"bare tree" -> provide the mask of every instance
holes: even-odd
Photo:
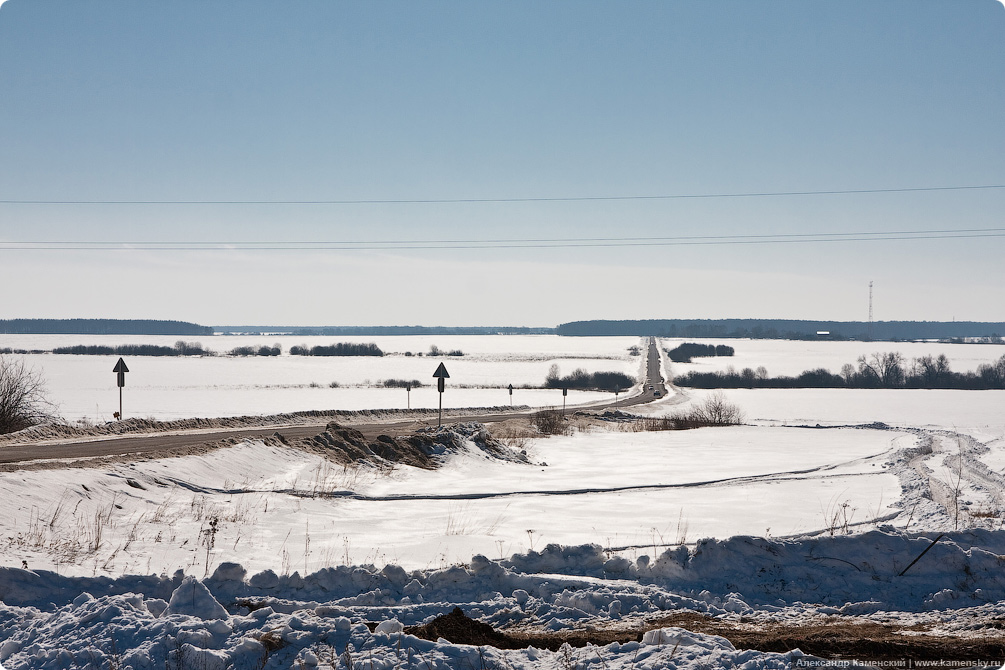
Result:
[[[874,353],[869,360],[864,355],[859,357],[858,361],[859,367],[859,374],[865,378],[873,380],[879,385],[890,388],[902,386],[905,380],[904,361],[903,356],[895,351],[886,353]]]
[[[26,366],[22,359],[15,359],[0,355],[0,434],[15,432],[37,424],[51,416],[53,407],[47,398],[43,379],[40,373]]]

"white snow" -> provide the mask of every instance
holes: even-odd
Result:
[[[6,668],[483,668],[786,668],[814,661],[797,650],[782,654],[736,649],[725,639],[676,628],[653,629],[639,642],[578,648],[505,650],[422,640],[403,631],[461,606],[468,615],[494,626],[558,630],[618,625],[685,609],[729,620],[807,622],[836,616],[875,622],[931,623],[943,632],[992,634],[979,623],[1005,617],[1005,532],[1001,528],[1005,433],[1005,392],[873,390],[742,390],[725,392],[747,415],[747,426],[635,434],[619,427],[521,442],[530,463],[491,458],[471,443],[436,470],[335,466],[314,453],[253,441],[187,457],[0,473],[0,660]],[[478,376],[488,385],[523,374],[540,384],[550,363],[637,372],[641,360],[626,355],[635,338],[587,339],[506,337],[460,339],[435,336],[397,350],[426,350],[430,343],[472,352],[466,366],[445,359],[452,376]],[[164,401],[190,393],[214,411],[198,412],[184,399],[169,410],[186,416],[222,413],[245,374],[292,380],[291,356],[278,359],[156,359],[177,376],[151,396]],[[850,355],[852,343],[779,343],[724,341],[766,366],[793,344],[796,372]],[[299,392],[344,393],[348,399],[401,390],[259,388],[264,413],[302,407]],[[89,357],[38,356],[47,366],[75,380]],[[639,410],[664,415],[707,392],[688,391]],[[325,342],[355,339],[393,350],[395,338],[319,338]],[[400,356],[376,359],[430,365],[433,360]],[[982,344],[969,356],[995,358],[1001,354]],[[234,385],[215,390],[206,379],[216,374]],[[452,394],[502,393],[502,389],[453,389]],[[204,337],[203,344],[219,350],[248,343],[243,337],[225,347]],[[901,572],[929,546],[931,550],[902,576]]]

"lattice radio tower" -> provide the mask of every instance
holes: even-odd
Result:
[[[868,318],[868,322],[871,324],[873,321],[873,283],[871,280],[869,283],[869,295]]]
[[[869,283],[869,299],[868,316],[867,335],[869,340],[872,341],[873,307],[873,283],[871,280]]]

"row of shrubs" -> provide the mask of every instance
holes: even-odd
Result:
[[[703,427],[740,425],[744,419],[743,413],[739,407],[727,401],[719,391],[699,403],[691,405],[666,417],[644,417],[639,419],[632,425],[632,429],[637,432],[684,430]]]
[[[54,354],[142,356],[215,356],[217,352],[204,348],[201,344],[178,341],[173,347],[154,345],[78,345],[56,348],[50,351]],[[374,343],[363,344],[342,342],[332,345],[322,345],[310,347],[305,345],[290,347],[290,354],[304,356],[385,356],[384,352]],[[230,350],[226,355],[236,357],[260,356],[273,357],[282,355],[282,347],[278,344],[274,346],[241,346]],[[428,356],[446,356],[459,357],[465,354],[459,349],[445,351],[432,344]],[[0,348],[0,354],[39,354],[50,353],[49,350],[32,350],[5,348]],[[422,353],[405,352],[405,356],[422,356]]]
[[[54,348],[52,354],[94,355],[175,356],[215,356],[216,352],[205,348],[199,343],[191,343],[183,341],[177,341],[173,347],[157,345],[120,345],[116,346],[96,345],[77,345]],[[228,356],[279,356],[282,352],[281,346],[277,345],[272,347],[266,346],[254,347],[248,346],[235,348],[228,352]]]
[[[255,347],[249,346],[238,347],[231,350],[228,355],[237,357],[256,356],[264,356],[269,357],[282,355],[282,347],[278,344],[272,347],[266,346]]]
[[[695,429],[703,427],[740,425],[744,419],[743,413],[738,406],[727,401],[721,393],[717,392],[704,399],[701,403],[697,403],[666,417],[642,417],[630,423],[627,428],[634,432],[645,432]],[[531,423],[540,434],[549,435],[567,434],[570,430],[570,426],[565,417],[559,410],[545,409],[531,414]]]
[[[560,376],[558,366],[552,365],[545,382],[545,388],[556,388],[586,390],[598,390],[612,392],[619,392],[631,388],[636,382],[635,378],[620,372],[607,371],[590,373],[581,368],[575,370],[569,375],[564,377]]]
[[[384,356],[384,352],[374,343],[354,343],[342,342],[332,345],[321,345],[310,347],[309,349],[305,346],[294,346],[290,348],[290,355],[309,356]]]
[[[459,349],[448,350],[442,350],[436,345],[431,345],[428,355],[431,356],[444,356],[459,357],[464,355],[463,351]]]
[[[200,343],[191,343],[183,341],[177,341],[173,347],[154,345],[120,345],[116,346],[92,345],[82,345],[54,348],[51,353],[58,354],[97,355],[110,355],[159,356],[196,356],[215,355],[212,351],[204,349]]]
[[[386,388],[420,388],[426,385],[420,381],[415,379],[411,380],[395,379],[387,379],[382,381],[382,386]]]
[[[907,364],[901,353],[876,353],[870,357],[860,356],[856,365],[844,364],[839,375],[822,368],[805,371],[795,377],[786,376],[768,377],[766,370],[746,368],[739,372],[732,370],[711,373],[691,372],[675,378],[674,383],[680,386],[709,389],[716,388],[889,388],[978,390],[1005,389],[1005,356],[991,364],[981,364],[975,372],[953,372],[945,355],[920,357]]]
[[[716,345],[693,343],[689,343],[685,342],[671,350],[668,350],[667,353],[671,361],[681,363],[689,363],[693,358],[700,357],[730,357],[734,355],[734,348],[727,345]]]

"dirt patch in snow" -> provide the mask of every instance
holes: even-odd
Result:
[[[501,649],[510,649],[524,648],[530,645],[495,630],[492,626],[470,618],[459,607],[455,607],[450,613],[442,615],[423,625],[405,627],[404,632],[426,640],[435,641],[439,638],[443,638],[455,644],[466,644],[476,646],[491,646]]]
[[[285,444],[321,454],[327,458],[343,465],[351,465],[363,462],[402,464],[427,469],[434,469],[440,465],[444,456],[473,448],[491,459],[519,462],[527,462],[526,454],[511,448],[489,434],[481,423],[459,423],[441,427],[419,429],[410,435],[396,437],[381,435],[370,441],[360,430],[331,421],[322,433],[310,438],[288,440],[277,432],[275,437]]]
[[[851,622],[837,618],[832,622],[810,625],[798,625],[724,620],[693,612],[680,612],[641,624],[600,629],[504,633],[482,622],[467,617],[458,606],[453,611],[424,625],[405,627],[406,633],[432,641],[442,638],[456,644],[485,645],[503,649],[534,647],[556,651],[564,644],[580,647],[642,641],[645,632],[668,627],[679,627],[690,631],[724,637],[737,648],[783,653],[797,648],[807,654],[827,659],[856,659],[860,661],[922,661],[987,662],[1005,658],[1005,639],[1000,635],[1005,621],[987,621],[987,630],[977,637],[958,637],[926,634],[930,624],[920,624],[904,627],[857,621]],[[913,667],[910,662],[902,667]]]
[[[990,627],[981,637],[961,637],[925,634],[929,624],[919,624],[906,627],[858,621],[848,621],[836,616],[832,622],[807,625],[796,625],[766,622],[726,621],[694,613],[680,613],[646,623],[653,628],[679,626],[692,631],[723,636],[737,648],[781,652],[798,648],[805,653],[829,659],[856,659],[863,661],[923,660],[928,661],[946,660],[976,662],[1005,658],[1005,638]]]

